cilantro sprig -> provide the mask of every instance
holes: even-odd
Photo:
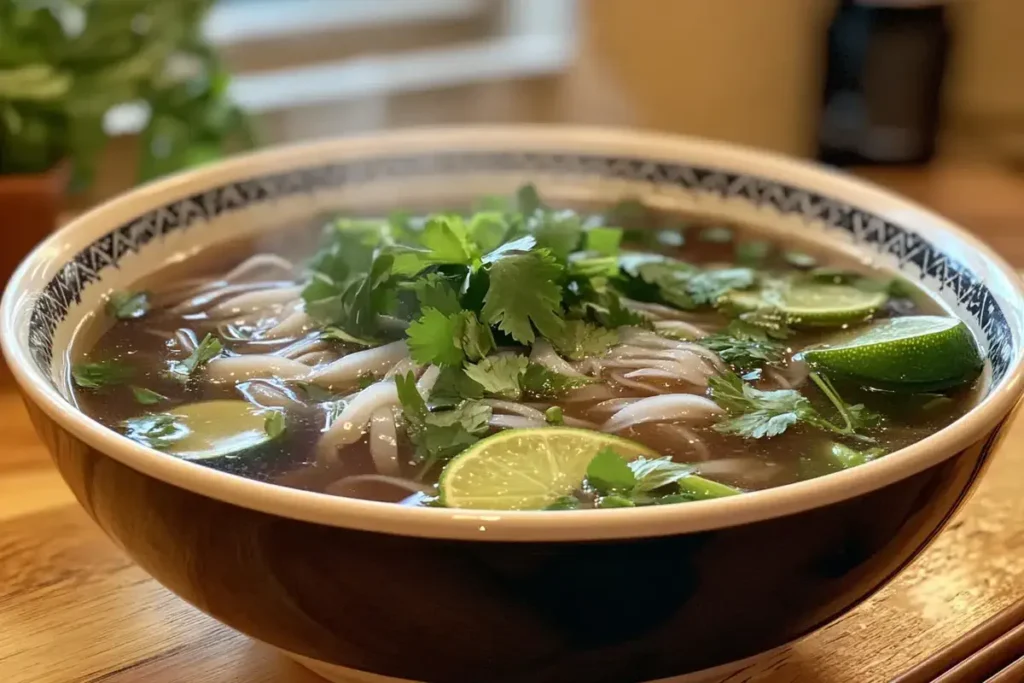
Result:
[[[834,407],[841,420],[839,424],[824,417],[808,398],[796,390],[788,389],[768,391],[757,389],[734,373],[730,372],[708,379],[711,398],[730,415],[715,425],[714,429],[721,433],[756,439],[778,436],[799,423],[835,434],[866,442],[874,442],[871,437],[861,434],[861,430],[873,426],[877,421],[877,416],[862,405],[851,405],[845,402],[827,378],[812,371],[810,378]]]

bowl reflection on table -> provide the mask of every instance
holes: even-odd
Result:
[[[0,338],[38,431],[71,489],[88,513],[142,568],[180,596],[225,624],[308,661],[403,679],[434,681],[643,681],[708,669],[788,643],[845,612],[881,587],[924,548],[962,502],[981,472],[1020,393],[1022,298],[1013,273],[983,245],[937,216],[866,184],[797,162],[705,142],[602,130],[546,128],[486,128],[408,132],[274,150],[226,162],[142,188],[80,218],[40,246],[13,277],[0,310]],[[931,290],[972,327],[989,359],[993,388],[964,419],[908,448],[861,467],[823,478],[727,499],[652,508],[590,512],[492,513],[410,508],[310,493],[247,480],[147,450],[88,419],[69,402],[65,348],[108,291],[124,288],[169,262],[212,246],[341,209],[403,206],[426,199],[447,206],[506,190],[531,179],[555,202],[593,202],[623,195],[735,221],[756,222],[770,232],[814,240],[878,259]]]

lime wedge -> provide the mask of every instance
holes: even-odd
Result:
[[[235,453],[255,447],[271,440],[273,436],[267,432],[266,423],[270,411],[241,400],[214,400],[179,406],[168,412],[186,433],[169,444],[164,451],[181,458],[191,460],[203,460]]]
[[[968,327],[957,318],[936,316],[909,316],[878,322],[869,329],[848,341],[826,347],[806,350],[802,355],[810,364],[832,376],[860,382],[873,387],[898,391],[933,391],[949,388],[969,382],[978,376],[984,364],[976,343]]]
[[[440,502],[452,508],[502,510],[539,510],[580,488],[585,477],[588,464],[603,447],[611,447],[629,461],[639,456],[658,457],[655,453],[640,444],[621,438],[589,430],[566,428],[536,428],[504,431],[482,440],[450,461],[440,477]]]
[[[785,314],[790,324],[809,326],[838,326],[867,320],[887,301],[888,295],[882,292],[871,292],[841,284],[807,282],[798,283],[776,291],[735,291],[727,295],[728,302],[741,311],[751,311],[765,307],[776,308]]]

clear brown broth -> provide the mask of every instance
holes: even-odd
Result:
[[[621,433],[681,462],[696,462],[709,478],[750,490],[786,485],[808,476],[801,462],[814,455],[829,438],[823,432],[799,425],[778,437],[754,441],[721,434],[708,427],[689,427],[707,448],[707,461],[669,426],[647,423]],[[201,315],[184,317],[157,310],[140,320],[103,322],[110,326],[77,362],[113,359],[132,364],[137,374],[132,382],[169,397],[160,410],[209,399],[242,397],[236,385],[195,382],[185,384],[166,377],[167,360],[179,360],[187,355],[161,335],[186,326],[200,338],[217,327]],[[313,491],[339,492],[334,484],[348,476],[375,472],[365,440],[347,448],[338,462],[326,464],[315,457],[315,445],[327,421],[323,407],[288,411],[286,434],[253,452],[203,463],[240,476]],[[932,396],[909,397],[843,385],[841,391],[848,403],[862,403],[885,416],[882,425],[865,432],[888,452],[899,450],[951,424],[970,409],[981,386],[981,379],[975,385],[946,393],[941,401]],[[157,289],[185,277],[217,276],[249,257],[257,246],[249,241],[208,250],[187,266],[156,273],[138,287]],[[147,412],[127,390],[87,391],[75,388],[73,393],[82,411],[113,430],[120,431],[123,421]],[[689,238],[682,246],[661,248],[663,253],[698,264],[733,262],[736,243],[763,237],[730,225],[736,236],[735,243],[716,243]],[[316,247],[317,228],[282,232],[260,241],[260,251],[283,254],[300,263]],[[949,314],[919,288],[911,297],[891,303],[879,317],[915,314]],[[344,495],[395,502],[408,495],[388,485],[365,484],[344,489]],[[402,475],[434,485],[438,471],[426,473],[410,459],[411,449],[399,432]],[[541,409],[558,404],[567,416],[600,423],[592,410],[597,401],[535,404]],[[802,330],[788,342],[794,352],[835,336],[836,330]],[[872,275],[872,269],[830,253],[814,253],[822,265],[839,266]],[[827,399],[811,384],[800,388],[823,412],[828,410]],[[254,344],[225,342],[226,349],[253,353]],[[618,386],[615,395],[626,398],[650,394]],[[766,390],[781,387],[767,375],[758,385]],[[687,236],[699,234],[701,222],[689,220]],[[687,385],[662,384],[663,390],[692,391]],[[713,313],[706,317],[711,328],[725,323]],[[799,374],[791,360],[780,372]],[[678,216],[663,216],[664,224],[677,224]]]

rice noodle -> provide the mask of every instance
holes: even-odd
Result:
[[[310,352],[325,350],[328,348],[328,344],[317,336],[311,336],[292,343],[269,354],[281,357],[295,359]]]
[[[600,426],[597,424],[583,419],[570,416],[563,416],[563,422],[566,426],[583,429],[588,429],[596,431],[600,431]]]
[[[582,373],[578,372],[575,368],[557,354],[551,344],[545,340],[541,339],[537,339],[533,346],[529,359],[532,362],[543,366],[553,372],[564,375],[575,377],[583,377]]]
[[[315,323],[305,312],[299,303],[294,311],[289,314],[274,326],[258,335],[260,339],[280,339],[297,336],[305,333],[314,327]]]
[[[299,362],[309,367],[315,367],[327,364],[337,360],[338,356],[336,352],[329,350],[321,350],[308,352],[295,359]]]
[[[611,372],[609,375],[610,379],[620,386],[633,389],[642,393],[657,394],[667,394],[671,390],[627,378],[624,374],[617,372]]]
[[[725,479],[738,482],[762,484],[769,481],[783,471],[777,464],[755,457],[734,457],[709,460],[696,464],[696,474],[714,479]]]
[[[243,396],[249,402],[262,407],[273,408],[303,407],[305,405],[292,391],[285,387],[273,383],[258,380],[239,383],[236,388]]]
[[[539,420],[527,418],[520,415],[498,414],[492,414],[489,423],[490,426],[502,429],[526,429],[546,427],[550,425],[544,419]]]
[[[674,441],[680,441],[689,445],[694,451],[697,458],[702,461],[710,459],[711,455],[709,449],[702,439],[690,428],[682,425],[670,423],[660,423],[653,426],[659,431],[670,434]]]
[[[707,336],[707,332],[698,326],[688,322],[680,320],[655,321],[654,326],[657,331],[661,331],[686,334],[689,339],[698,339]]]
[[[545,417],[544,413],[537,409],[523,404],[514,402],[494,399],[484,399],[482,402],[490,406],[494,410],[500,413],[517,415],[531,419],[544,421]]]
[[[205,290],[174,305],[169,312],[175,315],[189,315],[207,310],[219,303],[243,295],[273,289],[287,287],[295,284],[291,281],[270,281],[229,285],[225,284]]]
[[[425,397],[429,396],[440,375],[441,369],[435,365],[430,365],[423,373],[420,377],[417,383],[417,390]]]
[[[571,403],[597,401],[613,398],[617,395],[606,383],[597,383],[588,385],[572,391],[565,395],[561,400],[562,403]]]
[[[403,376],[411,372],[415,375],[418,375],[422,369],[422,365],[409,358],[404,358],[400,360],[384,374],[384,379],[389,379],[399,375]]]
[[[359,475],[353,475],[336,480],[325,487],[325,492],[334,495],[351,496],[351,487],[364,483],[374,483],[391,485],[414,494],[422,494],[429,495],[434,491],[433,487],[400,477],[377,474],[363,474]]]
[[[392,380],[378,382],[362,390],[346,405],[337,418],[321,436],[317,446],[318,454],[324,459],[333,460],[339,448],[352,444],[360,440],[365,432],[372,415],[382,408],[389,408],[399,404],[396,385]]]
[[[693,322],[709,322],[714,319],[715,314],[692,313],[678,310],[674,308],[656,303],[642,302],[622,297],[621,301],[622,305],[629,310],[638,311],[654,319],[655,323],[664,320],[675,320]]]
[[[664,395],[648,397],[627,406],[614,415],[600,427],[605,432],[617,432],[637,424],[673,420],[704,420],[722,413],[722,409],[714,402],[704,397],[691,394],[668,394]]]
[[[628,379],[655,379],[678,380],[679,376],[677,374],[656,368],[641,368],[630,372],[624,373],[624,377]]]
[[[362,375],[380,375],[390,369],[397,363],[408,356],[409,352],[405,341],[397,341],[381,346],[347,355],[328,365],[317,369],[308,378],[319,385],[324,386],[352,384]]]
[[[626,406],[639,400],[639,397],[616,398],[603,401],[594,405],[589,408],[588,412],[600,415],[606,413],[610,414],[617,412]]]
[[[310,372],[309,368],[296,360],[270,355],[247,354],[247,355],[232,356],[215,358],[207,364],[205,376],[210,381],[215,383],[228,382],[234,383],[258,378],[271,379],[293,380],[306,377]]]
[[[663,345],[656,348],[635,345],[625,344],[614,347],[608,353],[608,357],[633,357],[656,358],[683,361],[687,361],[693,356],[697,356],[707,361],[719,369],[724,369],[724,364],[714,352],[700,345],[688,342],[669,340],[665,340],[672,345]]]
[[[602,366],[606,369],[620,370],[647,369],[658,369],[673,376],[676,380],[681,380],[700,387],[707,386],[707,377],[713,373],[699,357],[691,356],[687,362],[642,358],[637,358],[603,361]]]
[[[193,353],[199,345],[199,341],[194,331],[187,328],[178,328],[175,332],[173,337],[178,347],[187,354]]]
[[[790,382],[782,373],[775,369],[770,367],[766,367],[764,373],[765,377],[770,379],[776,383],[780,388],[789,390],[793,388]]]
[[[398,447],[396,423],[393,409],[389,407],[381,407],[372,414],[370,422],[369,445],[370,454],[377,472],[382,475],[397,476],[401,473],[398,459]]]
[[[243,315],[276,307],[296,302],[303,288],[288,281],[287,286],[271,286],[255,291],[243,293],[219,303],[207,310],[208,316],[214,319],[219,319]]]

